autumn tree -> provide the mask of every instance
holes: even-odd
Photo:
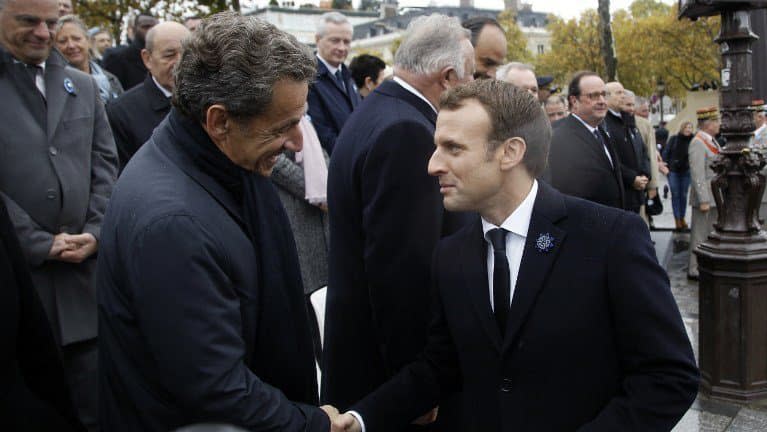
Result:
[[[551,34],[551,49],[536,58],[536,74],[541,75],[550,75],[554,77],[556,82],[563,83],[570,79],[570,75],[576,71],[585,70],[594,71],[604,76],[604,63],[601,59],[600,52],[600,42],[598,30],[598,15],[594,9],[583,12],[580,18],[567,20],[554,16],[549,16],[547,28]]]
[[[506,35],[507,45],[507,58],[509,61],[530,62],[533,60],[533,56],[527,48],[528,40],[517,23],[515,10],[507,9],[498,15],[497,20],[503,29]]]

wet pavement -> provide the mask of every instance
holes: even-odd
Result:
[[[687,279],[687,263],[689,255],[689,233],[673,233],[667,230],[674,227],[670,198],[663,200],[664,213],[654,218],[655,227],[660,229],[651,233],[655,242],[659,260],[666,268],[670,279],[672,292],[676,300],[697,359],[698,355],[698,283]],[[691,408],[672,431],[677,432],[763,432],[767,431],[767,400],[749,404],[738,404],[713,400],[700,394]],[[690,213],[688,208],[687,219],[689,224]]]

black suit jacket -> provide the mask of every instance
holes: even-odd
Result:
[[[429,294],[428,286],[430,257],[437,242],[448,225],[437,180],[427,174],[428,161],[434,150],[433,138],[436,114],[428,104],[395,82],[386,82],[370,95],[350,117],[340,136],[330,162],[328,184],[330,235],[329,284],[327,298],[323,365],[322,400],[343,410],[384,382],[402,367],[412,361],[424,346],[427,334]]]
[[[141,57],[141,50],[145,47],[135,39],[130,45],[111,48],[106,51],[103,57],[102,64],[104,68],[116,76],[120,82],[124,90],[128,90],[143,82],[148,72]]]
[[[621,173],[624,190],[624,208],[637,213],[644,202],[644,192],[636,190],[633,186],[634,180],[637,176],[643,175],[649,177],[649,162],[641,136],[625,122],[621,114],[615,115],[612,111],[608,111],[604,124],[609,134],[611,143],[621,161]]]
[[[348,69],[345,65],[341,64],[341,72],[345,83],[346,91],[342,90],[339,82],[329,71],[323,62],[317,58],[317,73],[316,78],[309,89],[308,98],[308,113],[317,133],[323,148],[331,155],[336,143],[337,138],[342,128],[352,112],[362,100],[358,92]]]
[[[241,205],[226,189],[202,170],[199,163],[179,148],[189,141],[182,132],[172,129],[165,120],[123,173],[113,194],[102,231],[96,279],[99,296],[99,320],[100,426],[103,431],[169,431],[193,423],[222,422],[253,430],[276,430],[288,432],[324,432],[329,430],[329,419],[316,405],[318,401],[316,374],[302,290],[291,292],[258,284],[258,275],[257,254],[275,252],[255,249],[245,231]]]
[[[461,431],[507,432],[539,431],[669,431],[683,415],[696,397],[699,377],[692,351],[664,269],[658,265],[646,226],[639,216],[563,195],[541,181],[530,224],[504,338],[500,336],[490,307],[486,266],[486,245],[479,220],[439,243],[432,262],[433,304],[429,341],[421,359],[404,369],[397,377],[353,407],[363,416],[368,432],[387,431],[406,423],[434,406],[440,394],[462,387]],[[537,242],[544,234],[553,238],[552,248],[539,248]]]
[[[3,347],[0,361],[0,422],[5,430],[20,431],[85,431],[77,418],[54,337],[39,298],[33,285],[29,271],[4,202],[0,199],[0,343]]]
[[[602,135],[608,146],[613,163],[611,164],[603,148],[596,139],[578,119],[571,115],[560,121],[557,127],[553,131],[547,171],[545,177],[555,188],[564,193],[616,208],[624,208],[623,184],[621,176],[620,159],[611,145],[609,138],[600,127]]]
[[[154,82],[151,75],[147,74],[144,82],[125,93],[106,107],[107,115],[114,135],[120,161],[120,170],[124,169],[130,159],[135,153],[150,137],[153,131],[167,115],[171,106],[170,102]]]

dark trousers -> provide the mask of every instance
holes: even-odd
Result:
[[[690,185],[691,179],[689,170],[684,172],[669,172],[668,176],[669,186],[672,197],[672,208],[675,219],[684,219],[686,212],[688,192]]]
[[[80,419],[90,432],[98,431],[98,365],[97,338],[87,341],[79,342],[62,347],[62,358],[65,372],[77,413]]]

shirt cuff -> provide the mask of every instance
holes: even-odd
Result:
[[[358,421],[359,425],[360,424],[362,432],[366,432],[366,430],[364,422],[361,415],[357,412],[352,410],[347,413],[351,415]]]

